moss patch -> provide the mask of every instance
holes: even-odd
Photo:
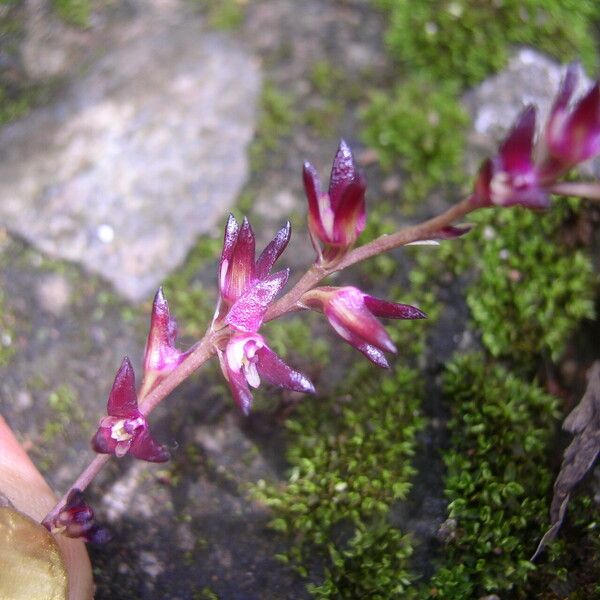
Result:
[[[249,155],[252,169],[256,172],[261,171],[267,164],[267,159],[273,157],[285,139],[290,136],[294,125],[298,118],[294,105],[293,96],[281,90],[271,81],[266,81],[263,86],[260,99],[259,116],[256,135],[249,149]]]
[[[377,150],[380,163],[385,168],[401,166],[406,176],[403,191],[405,205],[412,205],[424,200],[429,192],[437,187],[460,183],[463,177],[462,170],[464,147],[464,138],[468,117],[458,102],[457,87],[451,84],[447,85],[421,77],[415,77],[401,83],[390,93],[381,91],[373,93],[368,107],[362,112],[363,138],[368,145]]]
[[[429,583],[429,597],[434,598],[455,599],[476,598],[485,594],[522,590],[535,566],[527,560],[535,548],[536,541],[547,524],[547,496],[552,484],[552,474],[548,466],[547,449],[552,438],[557,416],[557,401],[537,387],[520,380],[501,367],[487,364],[481,354],[456,358],[447,368],[444,379],[444,389],[451,407],[452,417],[448,425],[452,435],[452,448],[443,455],[447,466],[446,489],[449,505],[447,542],[443,552],[444,565]]]
[[[53,7],[56,13],[67,23],[74,26],[84,28],[89,25],[91,10],[90,0],[52,0]]]
[[[428,74],[440,81],[451,79],[466,86],[475,84],[504,66],[513,45],[531,45],[565,63],[578,57],[592,73],[597,65],[596,47],[592,25],[600,16],[600,6],[593,0],[503,0],[499,2],[484,0],[435,0],[415,3],[408,0],[375,0],[388,13],[389,23],[386,39],[390,53],[402,67]]]
[[[386,378],[375,378],[371,367],[366,365],[357,370],[343,395],[333,394],[328,398],[301,404],[297,412],[286,424],[291,436],[287,455],[291,466],[290,476],[287,484],[275,485],[261,481],[253,489],[254,495],[272,508],[274,516],[271,527],[287,534],[292,544],[291,550],[280,559],[291,562],[304,577],[320,577],[312,570],[321,571],[317,557],[329,564],[323,585],[312,590],[320,598],[357,598],[368,590],[372,593],[402,584],[396,577],[399,566],[410,553],[408,541],[384,523],[391,505],[407,495],[413,470],[411,459],[415,451],[416,435],[423,424],[418,412],[421,390],[415,374],[406,368],[398,367]],[[374,546],[384,538],[391,554],[380,549],[381,562],[377,564],[363,560]],[[344,571],[347,564],[353,564],[353,573]],[[364,379],[370,369],[371,375]]]

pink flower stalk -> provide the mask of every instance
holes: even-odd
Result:
[[[96,524],[94,518],[94,511],[84,500],[82,491],[74,487],[68,495],[66,503],[55,518],[50,522],[44,520],[43,524],[51,533],[55,534],[59,533],[72,538],[81,538],[88,542],[99,544],[107,542],[112,538],[108,530]]]
[[[308,203],[308,224],[313,243],[319,252],[317,239],[326,245],[326,254],[335,257],[344,252],[352,246],[364,229],[366,224],[365,198],[366,184],[364,177],[356,170],[351,150],[344,140],[341,140],[333,162],[328,192],[322,191],[318,174],[315,168],[308,162],[304,163],[303,174],[304,185]]]
[[[107,408],[108,416],[101,419],[99,428],[92,439],[92,447],[97,453],[112,454],[120,458],[128,453],[139,459],[151,462],[166,462],[169,458],[168,451],[151,436],[145,416],[139,411],[135,383],[135,376],[133,368],[127,356],[123,361],[118,371],[108,399]]]
[[[320,287],[305,293],[300,302],[310,309],[322,311],[325,315],[336,332],[351,345],[361,352],[370,360],[377,365],[385,368],[389,366],[385,357],[384,352],[396,353],[396,348],[383,326],[375,317],[402,319],[422,319],[427,317],[421,310],[413,306],[391,302],[373,297],[352,286],[338,288],[332,287]]]
[[[485,161],[480,169],[475,185],[472,201],[479,207],[494,206],[507,206],[519,205],[529,208],[545,208],[549,206],[549,200],[547,192],[541,187],[538,173],[533,160],[533,144],[535,132],[536,116],[535,107],[529,105],[521,114],[500,148],[498,155]]]
[[[570,106],[579,78],[579,67],[577,63],[570,63],[552,108],[543,133],[540,171],[544,180],[554,180],[577,164],[589,159],[600,153],[600,84],[598,80],[574,105]]]
[[[177,334],[177,322],[171,315],[162,287],[157,292],[153,302],[150,327],[144,355],[144,369],[146,376],[159,377],[167,374],[180,364],[187,354],[182,352],[175,347],[175,342]]]
[[[240,228],[234,217],[230,215],[225,229],[224,242],[219,269],[220,304],[216,320],[227,318],[225,322],[243,331],[257,331],[268,305],[284,286],[289,275],[288,269],[271,275],[270,271],[287,246],[291,235],[291,227],[289,222],[280,229],[255,262],[255,237],[248,220],[244,219]]]
[[[290,367],[268,347],[263,337],[256,333],[235,333],[229,340],[225,350],[219,352],[219,359],[223,373],[228,382],[235,401],[245,415],[249,413],[252,405],[253,399],[250,387],[257,388],[261,382],[261,378],[274,385],[282,388],[305,393],[314,393],[314,386],[306,376]]]

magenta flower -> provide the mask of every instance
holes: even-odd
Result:
[[[579,101],[572,106],[570,104],[579,79],[579,68],[577,63],[570,63],[556,98],[550,112],[543,135],[542,161],[541,171],[545,180],[554,179],[567,171],[575,165],[591,158],[600,152],[600,85],[597,81]]]
[[[266,345],[264,338],[256,333],[237,333],[230,338],[224,352],[219,352],[220,363],[224,375],[228,382],[235,401],[244,414],[249,414],[253,399],[250,387],[257,388],[261,382],[261,378],[276,386],[295,391],[307,393],[314,393],[314,387],[306,376],[290,367]]]
[[[341,140],[333,162],[328,192],[322,191],[318,174],[315,168],[308,162],[304,163],[303,176],[305,190],[308,201],[308,224],[314,245],[318,248],[317,239],[336,250],[327,253],[335,257],[352,246],[366,225],[365,197],[366,183],[363,176],[356,171],[351,150],[344,140]]]
[[[69,494],[66,502],[56,517],[51,522],[44,520],[43,524],[51,533],[55,534],[59,533],[72,538],[81,538],[88,542],[99,544],[107,542],[112,538],[108,530],[96,524],[93,509],[84,500],[82,491],[74,487]]]
[[[402,319],[419,319],[426,318],[425,314],[416,307],[382,300],[366,294],[354,287],[347,286],[338,288],[332,287],[326,287],[316,288],[306,293],[301,299],[301,303],[310,309],[322,311],[325,315],[336,332],[345,340],[378,366],[387,368],[389,366],[383,352],[396,352],[395,346],[384,328],[375,316],[387,318]]]
[[[171,315],[168,304],[165,298],[162,287],[157,292],[153,302],[150,328],[147,340],[144,357],[144,371],[147,376],[164,376],[171,371],[187,356],[175,347],[175,342],[177,334],[177,323]]]
[[[472,201],[480,207],[493,206],[508,206],[519,205],[529,208],[546,208],[549,204],[548,194],[541,186],[537,171],[533,161],[533,144],[535,132],[536,114],[535,106],[528,106],[521,114],[500,148],[498,155],[485,161],[480,169],[475,185]]]
[[[245,218],[240,227],[234,217],[230,215],[225,230],[224,242],[219,269],[220,304],[216,320],[225,318],[225,322],[240,330],[250,332],[257,331],[269,304],[286,284],[290,270],[285,270],[272,274],[270,272],[274,264],[286,248],[291,234],[291,227],[289,222],[280,230],[255,261],[255,237],[249,222]]]
[[[133,368],[127,356],[123,361],[118,371],[108,399],[107,408],[108,416],[102,419],[98,430],[92,439],[92,447],[97,453],[112,454],[120,458],[129,453],[136,458],[152,462],[166,462],[169,457],[168,451],[151,437],[145,416],[139,411],[135,386],[135,377]]]

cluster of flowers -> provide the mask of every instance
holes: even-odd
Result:
[[[232,215],[225,226],[224,242],[218,270],[219,299],[210,331],[214,336],[214,348],[236,404],[245,415],[250,411],[253,400],[251,388],[257,388],[263,380],[282,388],[305,393],[314,392],[314,386],[306,376],[288,365],[271,349],[259,331],[270,307],[288,281],[289,269],[270,273],[289,243],[291,231],[289,222],[284,226],[256,259],[254,231],[246,218],[240,225]],[[534,147],[536,112],[534,106],[526,108],[500,147],[498,154],[484,162],[476,179],[469,210],[490,206],[510,206],[518,204],[528,208],[548,207],[552,186],[575,165],[600,152],[600,87],[597,82],[573,107],[569,106],[577,84],[577,65],[570,65],[538,145]],[[169,459],[169,452],[153,438],[149,431],[143,400],[170,373],[190,356],[194,347],[185,352],[176,349],[177,327],[161,288],[153,302],[151,322],[144,358],[144,375],[138,404],[134,371],[129,359],[125,358],[117,374],[108,399],[107,412],[92,440],[95,452],[121,457],[127,454],[151,462],[163,462]],[[331,273],[351,250],[366,225],[365,197],[366,185],[364,176],[357,171],[350,148],[342,140],[334,158],[328,190],[323,190],[316,170],[309,162],[304,165],[303,178],[308,204],[308,222],[311,239],[317,255],[316,262],[323,270]],[[388,367],[384,352],[396,352],[395,346],[377,317],[401,319],[423,319],[426,315],[416,307],[375,298],[352,286],[337,287],[325,286],[306,290],[294,303],[294,310],[313,310],[323,313],[336,333],[379,367]],[[64,506],[46,525],[50,530],[98,542],[106,538],[105,531],[93,524],[93,510],[83,502],[81,491],[73,490]],[[470,229],[447,225],[430,236],[448,240],[466,233]]]
[[[498,154],[483,163],[476,181],[472,201],[476,207],[521,205],[533,209],[548,207],[553,185],[576,165],[597,155],[600,150],[600,83],[596,82],[578,102],[571,106],[571,101],[578,84],[579,65],[573,62],[568,68],[537,145],[534,144],[536,128],[536,107],[528,105],[517,119],[512,129],[500,147]]]

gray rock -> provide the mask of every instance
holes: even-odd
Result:
[[[0,222],[48,254],[82,263],[86,268],[107,278],[125,297],[136,302],[150,295],[168,272],[179,265],[199,234],[210,232],[233,203],[247,175],[246,146],[253,134],[260,75],[258,66],[241,45],[224,36],[203,30],[197,16],[191,20],[183,13],[153,12],[114,38],[112,47],[83,77],[75,81],[54,106],[40,109],[0,131]]]
[[[463,101],[472,118],[473,126],[469,138],[467,157],[469,173],[475,172],[482,158],[494,152],[499,142],[511,126],[522,109],[529,104],[538,106],[538,131],[545,120],[565,72],[566,65],[559,65],[544,55],[531,49],[523,48],[514,55],[505,69],[466,94]],[[582,71],[576,97],[589,88],[591,82]],[[596,162],[586,166],[581,170],[590,174],[600,173],[600,163]]]
[[[89,32],[70,27],[60,20],[52,10],[51,2],[47,0],[26,0],[24,7],[25,11],[24,24],[24,39],[20,50],[22,67],[27,77],[34,81],[42,81],[67,75],[72,68],[82,59],[90,39]]]

